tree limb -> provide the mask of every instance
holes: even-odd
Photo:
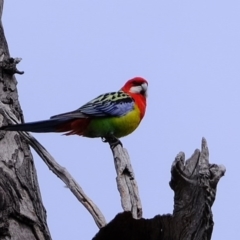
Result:
[[[124,211],[131,211],[132,213],[133,218],[138,219],[142,217],[142,208],[141,201],[139,195],[137,183],[135,179],[134,173],[131,164],[129,156],[127,151],[124,147],[123,149],[121,142],[118,140],[117,146],[115,141],[108,141],[112,151],[114,160],[115,167],[117,175],[116,179],[118,191],[119,191],[121,197],[121,201],[122,207]]]
[[[23,137],[27,142],[37,153],[42,159],[52,172],[56,175],[62,180],[75,196],[84,206],[87,209],[94,219],[98,227],[100,228],[106,225],[106,221],[103,215],[99,209],[85,193],[79,185],[66,169],[59,165],[43,146],[31,135],[25,132],[19,132],[19,135]],[[19,122],[7,106],[0,102],[0,113],[7,119],[9,123],[14,124],[18,124]]]
[[[197,149],[191,157],[185,161],[185,156],[183,152],[180,152],[173,163],[171,170],[172,178],[171,176],[170,186],[174,192],[174,207],[173,214],[162,215],[158,215],[151,219],[134,219],[130,212],[119,213],[114,219],[99,231],[93,239],[94,240],[130,240],[134,239],[143,240],[201,240],[210,240],[213,229],[213,217],[211,208],[214,202],[216,195],[216,188],[220,179],[224,174],[226,170],[224,166],[209,163],[209,153],[206,140],[203,137],[201,152]]]

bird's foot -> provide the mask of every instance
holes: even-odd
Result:
[[[112,149],[113,149],[118,145],[120,144],[123,148],[123,146],[120,140],[114,136],[112,134],[111,136],[103,137],[102,136],[102,141],[106,143],[107,141]]]

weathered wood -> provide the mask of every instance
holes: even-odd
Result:
[[[100,230],[93,240],[133,240],[131,239],[145,240],[210,240],[213,229],[213,217],[211,209],[216,196],[216,189],[218,182],[225,172],[225,167],[223,166],[209,163],[209,153],[207,143],[203,138],[201,151],[197,150],[194,153],[186,162],[185,157],[183,152],[180,152],[173,163],[171,170],[171,176],[170,186],[174,192],[174,207],[173,214],[163,215],[162,216],[158,215],[151,219],[134,219],[131,213],[127,212],[119,214],[108,224]]]
[[[87,209],[94,219],[98,227],[100,228],[106,225],[106,221],[103,215],[99,209],[92,201],[84,192],[83,190],[73,177],[70,174],[67,170],[67,169],[63,167],[55,161],[55,160],[45,148],[31,135],[25,132],[19,132],[18,134],[31,146],[42,159],[52,172],[58,177],[62,180],[75,196],[84,206]],[[4,118],[8,120],[8,123],[15,124],[19,123],[15,117],[11,112],[6,106],[0,102],[0,112],[4,117]]]
[[[0,136],[0,239],[3,240],[8,239],[23,240],[50,240],[51,238],[46,221],[46,213],[42,201],[39,189],[36,172],[31,153],[28,146],[22,137],[14,132],[9,133],[1,131]],[[12,67],[16,66],[17,61],[11,60],[6,39],[5,38],[1,20],[0,23],[0,101],[1,105],[8,107],[14,116],[19,122],[23,121],[22,111],[18,101],[18,95],[16,87],[17,82],[13,74],[10,74],[9,69],[4,69],[10,65],[6,64],[8,60],[12,63]],[[7,120],[0,112],[0,124],[7,124]],[[0,19],[1,19],[3,7],[3,0],[0,0]]]
[[[117,187],[120,194],[121,200],[121,204],[124,211],[128,211],[132,212],[132,216],[136,219],[138,219],[142,217],[142,208],[141,201],[139,195],[137,183],[135,179],[134,173],[133,170],[127,150],[123,148],[121,143],[118,139],[117,143],[113,139],[113,143],[109,138],[108,141],[112,150],[117,177],[116,176]]]
[[[2,73],[5,74],[12,76],[12,75],[16,74],[20,74],[20,75],[24,74],[24,71],[19,71],[16,66],[22,59],[20,58],[10,58],[5,56],[5,54],[2,54],[0,58],[0,68]]]

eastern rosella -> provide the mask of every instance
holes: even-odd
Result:
[[[136,77],[126,82],[124,86],[119,91],[107,93],[101,95],[74,111],[53,116],[48,120],[6,126],[2,126],[0,130],[13,131],[25,131],[41,133],[46,132],[65,132],[65,135],[71,135],[76,134],[81,136],[93,138],[98,137],[106,138],[111,136],[117,138],[123,137],[133,132],[137,128],[145,114],[148,83],[144,78]]]

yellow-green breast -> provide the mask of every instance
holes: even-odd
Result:
[[[93,137],[105,137],[111,135],[113,135],[118,138],[123,137],[133,132],[138,126],[141,120],[139,108],[135,105],[133,110],[129,112],[125,115],[120,117],[103,117],[93,118],[84,132],[83,136],[95,138]]]

